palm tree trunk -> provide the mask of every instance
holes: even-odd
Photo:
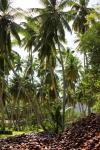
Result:
[[[33,73],[32,64],[33,60],[32,53],[32,46],[29,52],[29,56],[31,61],[31,77],[34,90],[35,98],[36,98],[35,86],[34,86]],[[43,120],[43,116],[40,105],[38,100],[37,99],[37,103],[39,107],[40,115],[41,113],[41,117]],[[38,123],[38,118],[37,120],[37,125]],[[44,89],[44,85],[43,83],[43,87]]]
[[[76,97],[75,88],[75,86],[73,90],[74,92],[74,96],[72,104],[73,109],[72,107],[72,122],[74,122],[74,118],[75,110],[74,111],[75,107],[75,99]]]
[[[32,84],[33,82],[33,73],[32,64],[33,60],[32,53],[32,47],[31,50],[30,56],[31,60],[31,72]]]
[[[8,112],[8,106],[10,110],[11,108],[11,106],[10,95],[8,87],[9,86],[8,79],[8,75],[6,75],[6,79],[7,83],[6,86],[8,94],[7,95],[8,99],[6,109],[7,116],[9,121],[8,127],[10,130],[11,124],[11,113]]]
[[[13,106],[12,104],[11,115],[11,123],[13,120],[14,112],[15,106],[18,100],[20,93],[21,89],[19,89],[17,96],[17,97],[14,101]]]
[[[88,115],[92,114],[91,113],[90,101],[89,99],[87,103],[88,109]],[[86,53],[85,54],[86,63],[85,67],[86,65],[86,70],[88,70],[88,57]],[[88,82],[88,77],[87,79],[87,84]]]
[[[18,131],[20,131],[20,100],[18,98],[17,103],[17,119]]]
[[[1,85],[0,90],[0,104],[2,117],[2,129],[5,130],[5,122],[4,124],[5,119],[4,108],[3,100],[2,96],[3,98],[3,93],[4,83],[4,79],[2,79],[1,83],[0,87]]]
[[[63,108],[62,121],[62,131],[64,131],[65,127],[65,101],[66,97],[65,90],[66,89],[65,82],[65,74],[63,60],[62,55],[60,47],[60,42],[59,44],[58,35],[57,37],[58,49],[60,54],[61,64],[62,68],[63,80]]]

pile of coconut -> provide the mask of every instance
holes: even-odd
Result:
[[[42,132],[27,134],[18,135],[4,139],[0,139],[1,147],[2,150],[100,150],[100,115],[98,114],[91,114],[91,115],[86,117],[86,118],[81,119],[81,120],[74,123],[73,124],[70,129],[69,129],[62,133],[57,134],[50,132]]]

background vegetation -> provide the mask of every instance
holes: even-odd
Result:
[[[1,130],[32,131],[38,131],[43,130],[48,131],[52,131],[57,133],[66,130],[74,122],[78,119],[89,115],[93,112],[100,113],[100,43],[100,5],[98,4],[92,8],[88,8],[88,4],[89,0],[81,0],[77,1],[65,0],[60,1],[54,0],[40,0],[44,8],[34,8],[34,7],[25,11],[20,8],[12,8],[10,0],[0,0],[0,126]],[[71,37],[66,36],[68,32],[76,34],[75,44],[76,42],[78,46],[73,49],[67,46],[67,40]],[[16,45],[28,52],[26,59],[21,59],[21,56],[13,49]],[[82,61],[76,56],[76,52],[83,55],[84,61]],[[20,19],[24,18],[25,22],[16,23],[16,18]],[[66,11],[66,7],[70,7],[69,11]]]

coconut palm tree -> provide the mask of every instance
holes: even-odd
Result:
[[[79,72],[80,66],[78,66],[78,61],[76,64],[75,60],[76,61],[74,57],[72,58],[70,58],[70,60],[69,64],[66,64],[69,66],[66,66],[66,73],[67,83],[69,87],[73,90],[73,95],[72,108],[73,106],[72,111],[72,120],[74,123],[74,108],[76,103],[75,102],[76,98],[75,85],[75,84],[79,78],[80,77]]]
[[[15,128],[17,128],[15,122],[14,121],[14,117],[13,119],[14,115],[14,112],[16,104],[19,103],[22,91],[18,83],[18,82],[14,76],[12,76],[14,77],[10,79],[9,90],[9,91],[11,95],[12,102],[11,111],[11,115],[10,113],[11,117],[11,123],[10,127],[11,126],[13,121]],[[19,111],[18,114],[19,116]],[[17,120],[17,118],[15,119]],[[18,121],[16,121],[16,122],[17,122]]]
[[[4,73],[6,60],[5,57],[6,56],[10,57],[11,51],[11,35],[16,38],[19,44],[20,44],[20,38],[18,33],[23,29],[16,23],[15,23],[14,19],[17,17],[22,15],[22,10],[20,9],[15,9],[10,6],[10,1],[8,0],[1,0],[0,3],[0,54],[1,58],[0,56],[0,61],[2,65],[0,65],[0,71],[1,69]],[[3,87],[4,82],[2,77],[2,79],[0,87],[1,90],[0,95],[0,102],[2,107],[1,109],[3,113],[1,114],[4,114],[4,107],[2,103]],[[4,122],[4,119],[3,120]]]
[[[31,74],[31,78],[33,78],[32,70],[32,66],[31,68],[33,61],[33,53],[31,52],[37,52],[37,50],[39,54],[38,55],[41,62],[40,63],[41,67],[43,64],[44,66],[42,67],[46,68],[44,70],[45,73],[48,67],[49,68],[51,76],[51,80],[53,85],[56,97],[56,100],[58,100],[58,95],[57,90],[55,84],[53,72],[56,65],[55,50],[55,46],[52,39],[52,47],[50,43],[51,43],[51,36],[47,39],[45,40],[43,36],[43,38],[39,35],[39,31],[36,29],[39,27],[38,23],[36,24],[32,21],[32,17],[27,17],[27,23],[23,23],[24,26],[29,34],[29,35],[25,37],[22,41],[22,42],[25,47],[29,52],[30,62],[27,69],[27,73],[30,74]],[[43,81],[42,79],[42,83],[43,85]],[[44,51],[45,48],[45,53]],[[43,63],[44,61],[44,64]]]
[[[72,25],[72,29],[74,30],[76,34],[80,35],[84,34],[87,29],[89,28],[89,24],[85,24],[87,23],[87,15],[91,14],[94,9],[92,8],[88,8],[88,6],[89,0],[78,0],[78,3],[77,1],[73,1],[69,2],[69,6],[71,6],[71,10],[74,17]],[[85,68],[86,60],[86,55],[84,51],[84,66]]]
[[[78,2],[73,1],[70,6],[71,6],[71,10],[75,10],[73,11],[73,15],[75,16],[75,18],[72,25],[73,30],[77,33],[84,34],[85,32],[89,27],[89,25],[85,23],[87,22],[86,18],[88,14],[89,15],[93,10],[93,8],[88,8],[88,6],[89,0],[78,0]]]
[[[41,0],[42,5],[43,3],[43,8],[39,9],[40,8],[31,8],[30,10],[34,11],[40,14],[33,18],[33,21],[39,21],[37,22],[41,24],[39,31],[40,33],[40,38],[41,36],[44,42],[45,42],[49,41],[49,45],[56,45],[57,48],[58,46],[61,62],[63,74],[63,110],[62,125],[62,129],[64,132],[64,124],[65,116],[64,118],[65,110],[65,83],[64,68],[62,55],[60,45],[60,40],[64,42],[65,42],[65,27],[70,33],[71,31],[71,29],[68,23],[68,22],[71,18],[71,15],[67,12],[64,11],[64,9],[68,3],[68,0],[61,1],[53,0]],[[46,51],[44,47],[42,50],[43,50],[44,54],[47,53],[50,55],[51,53],[51,49],[48,48]],[[41,43],[39,39],[40,45]]]
[[[72,121],[74,121],[74,110],[76,97],[76,93],[75,88],[76,90],[76,84],[78,81],[80,77],[80,74],[82,66],[81,66],[79,61],[77,57],[74,56],[74,51],[69,49],[68,47],[67,50],[66,56],[67,56],[65,59],[65,65],[66,81],[66,88],[67,86],[66,90],[67,92],[67,96],[66,100],[68,101],[66,101],[68,106],[72,105],[70,106],[74,107],[72,109]]]
[[[23,37],[25,38],[22,39],[22,47],[24,47],[25,51],[26,49],[28,53],[29,51],[29,59],[30,63],[28,69],[30,73],[32,81],[33,83],[33,71],[32,67],[33,59],[33,51],[34,47],[36,44],[37,33],[36,30],[37,32],[37,27],[34,22],[30,21],[32,20],[32,17],[26,17],[26,22],[20,23],[23,25],[25,29],[26,32],[27,30],[27,35]]]
[[[11,8],[10,3],[10,1],[8,0],[2,0],[0,4],[1,13],[0,20],[0,32],[1,30],[0,35],[0,51],[3,56],[3,58],[6,58],[2,60],[4,64],[4,60],[7,61],[7,62],[17,79],[19,84],[26,95],[29,101],[32,105],[34,108],[35,114],[37,115],[38,119],[41,123],[42,124],[41,118],[40,117],[35,106],[35,105],[34,101],[33,101],[31,96],[28,94],[27,90],[23,85],[23,84],[20,80],[12,64],[12,62],[10,56],[12,48],[11,41],[11,35],[13,35],[13,39],[14,37],[17,41],[19,45],[21,42],[20,38],[19,33],[23,33],[24,31],[24,35],[26,33],[24,29],[18,24],[16,23],[15,20],[18,15],[19,10],[21,15],[22,15],[21,10],[22,9],[15,9]],[[2,102],[2,94],[3,92],[0,93],[1,94],[0,99]],[[3,85],[2,83],[1,90],[2,92],[3,90]],[[16,11],[13,10],[17,10],[17,14]],[[44,129],[45,131],[45,127],[43,127]]]
[[[71,10],[75,10],[73,11],[73,15],[75,16],[74,22],[73,20],[72,28],[75,32],[76,33],[83,35],[89,27],[89,24],[87,24],[87,15],[91,14],[94,9],[92,8],[88,8],[88,6],[89,0],[78,0],[78,2],[73,1],[70,5],[71,6]],[[86,52],[82,53],[84,54],[84,69],[86,69],[87,59],[87,57]],[[88,65],[87,66],[88,68]]]

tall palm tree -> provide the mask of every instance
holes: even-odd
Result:
[[[22,29],[18,24],[14,22],[15,17],[17,17],[19,13],[21,17],[22,11],[21,9],[17,10],[19,9],[15,9],[11,7],[10,6],[10,1],[8,0],[1,0],[0,3],[0,63],[1,61],[0,66],[0,71],[1,69],[4,73],[5,67],[5,65],[6,61],[5,56],[10,56],[11,52],[11,33],[17,40],[19,44],[20,42],[20,38],[18,34],[21,29]],[[4,85],[3,77],[0,85],[0,101],[1,105],[0,106],[2,106],[1,109],[3,113],[2,114],[3,117],[4,111],[4,107],[2,102],[2,98]],[[3,120],[3,125],[4,123],[4,118]]]
[[[33,101],[31,96],[30,96],[20,80],[15,70],[14,69],[13,65],[12,67],[12,62],[10,58],[11,51],[12,47],[11,42],[11,35],[13,35],[13,39],[14,37],[17,41],[19,45],[21,42],[20,38],[19,33],[23,33],[25,31],[20,25],[16,23],[14,19],[18,16],[18,12],[20,11],[21,16],[22,14],[20,10],[22,9],[15,9],[11,8],[10,3],[10,1],[8,0],[2,0],[0,4],[1,13],[0,20],[0,32],[1,30],[0,35],[0,51],[3,56],[9,65],[10,67],[17,79],[19,84],[26,95],[28,99],[33,105],[35,113],[38,117],[38,119],[41,123],[42,125],[42,122],[40,116],[39,116],[36,108],[35,105],[34,101]],[[2,91],[0,94],[1,94],[0,99],[2,102]],[[3,86],[0,88],[3,89]],[[16,12],[15,10],[17,10],[17,14]],[[44,129],[45,131],[45,127],[43,127]],[[3,60],[4,62],[4,59]]]
[[[93,10],[93,8],[88,8],[88,6],[89,0],[78,0],[78,2],[72,1],[72,3],[70,5],[72,10],[75,10],[72,12],[74,12],[73,14],[75,17],[74,21],[72,25],[73,30],[77,33],[82,35],[83,34],[84,34],[89,27],[89,24],[86,24],[87,20],[87,15],[91,14]],[[84,54],[84,69],[86,69],[86,64],[87,64],[86,60],[87,62],[87,56],[85,51]],[[90,109],[89,107],[89,103],[88,105],[88,109]],[[88,65],[87,66],[88,68]]]
[[[71,31],[71,29],[68,23],[68,22],[71,18],[71,15],[67,12],[64,11],[64,9],[68,3],[68,0],[61,1],[53,0],[41,0],[42,5],[43,3],[43,8],[39,9],[40,8],[31,8],[30,10],[34,11],[39,13],[40,14],[32,19],[35,21],[39,21],[37,22],[41,24],[40,30],[39,28],[40,34],[40,35],[45,42],[49,41],[49,45],[51,45],[53,44],[57,46],[59,50],[61,62],[63,74],[63,110],[62,125],[62,129],[64,132],[65,109],[65,82],[64,69],[63,60],[61,52],[60,44],[60,40],[64,42],[65,42],[65,27],[70,33]],[[50,48],[49,50],[48,48],[46,52],[44,47],[43,51],[45,54],[45,52],[49,53],[50,51],[49,52]]]
[[[29,69],[27,69],[31,72],[30,73],[32,79],[32,83],[33,81],[33,71],[32,67],[33,59],[33,51],[35,44],[36,46],[36,40],[35,42],[37,35],[37,31],[36,33],[37,27],[38,26],[34,25],[36,24],[31,21],[32,19],[32,17],[28,16],[30,17],[26,17],[26,22],[21,23],[24,27],[27,32],[26,36],[24,36],[24,38],[22,40],[22,47],[25,47],[23,48],[29,52],[29,58],[30,62]]]
[[[80,78],[80,74],[81,68],[82,67],[79,63],[78,59],[74,56],[73,55],[70,51],[68,58],[68,60],[66,62],[66,70],[65,68],[66,74],[66,78],[68,89],[70,86],[70,90],[71,88],[73,92],[73,97],[72,104],[69,99],[69,95],[70,93],[71,92],[67,91],[68,99],[68,106],[70,102],[72,106],[73,107],[72,110],[72,120],[74,123],[74,110],[76,97],[75,84],[78,80]]]
[[[72,24],[72,28],[75,32],[75,33],[79,35],[80,33],[80,35],[84,34],[87,29],[89,28],[89,24],[86,24],[87,20],[87,15],[91,14],[93,10],[93,8],[88,8],[88,6],[89,0],[78,0],[78,2],[72,1],[73,2],[68,4],[71,6],[72,14],[75,16]],[[84,66],[85,68],[86,59],[86,55],[84,52]]]
[[[12,124],[12,120],[14,124],[16,126],[15,122],[14,121],[14,117],[13,119],[14,115],[14,112],[16,104],[20,101],[22,91],[18,83],[18,82],[14,76],[13,77],[11,80],[10,78],[9,91],[11,95],[11,98],[13,102],[12,101],[11,112],[11,122],[10,127]],[[19,112],[18,113],[19,115]],[[16,119],[17,119],[17,118],[16,117]],[[16,128],[17,127],[15,127],[15,128]]]

